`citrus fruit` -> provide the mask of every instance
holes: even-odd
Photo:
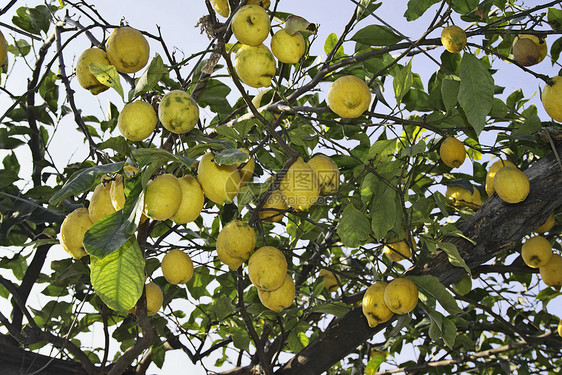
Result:
[[[251,282],[257,287],[266,291],[272,291],[281,287],[286,277],[287,271],[287,263],[284,254],[277,248],[270,246],[264,246],[256,250],[249,259],[248,270],[248,274]]]
[[[546,42],[544,38],[540,39],[535,35],[529,34],[521,34],[517,36],[516,36],[513,44],[517,43],[519,40],[524,39],[528,39],[532,41],[538,46],[539,54],[537,63],[539,63],[543,61],[546,56],[548,51],[548,47]]]
[[[95,188],[92,196],[90,200],[90,204],[88,208],[90,219],[93,223],[110,214],[116,212],[111,200],[110,190],[111,190],[112,181],[107,182],[98,184]]]
[[[283,217],[285,213],[281,211],[285,211],[289,208],[287,204],[284,196],[279,189],[275,189],[270,195],[260,211],[259,214],[260,219],[269,222],[279,222]]]
[[[1,64],[6,60],[7,56],[7,49],[8,47],[7,42],[3,33],[0,30],[0,64]]]
[[[233,16],[231,22],[232,31],[236,39],[242,44],[250,46],[259,46],[268,36],[270,29],[270,23],[268,15],[264,8],[256,4],[250,4],[241,7]]]
[[[389,320],[395,314],[389,308],[385,302],[385,291],[388,285],[386,282],[379,281],[370,286],[366,291],[363,297],[361,305],[363,314],[367,319],[368,323],[371,328],[376,326]]]
[[[163,294],[161,289],[156,283],[151,282],[145,285],[145,290],[147,311],[147,315],[150,316],[156,314],[161,307],[163,303]]]
[[[79,259],[87,254],[84,249],[83,242],[84,235],[93,224],[90,219],[88,209],[83,207],[76,209],[66,216],[62,223],[60,231],[61,241],[60,241],[62,248],[73,257]]]
[[[123,208],[125,203],[126,197],[124,189],[123,175],[117,174],[115,178],[111,184],[110,191],[110,198],[113,206],[115,210],[119,210]],[[137,167],[132,166],[128,165],[124,167],[124,174],[126,179],[133,177],[138,171]]]
[[[76,66],[76,76],[80,85],[91,92],[92,94],[96,95],[109,89],[109,87],[99,82],[89,69],[89,65],[94,63],[110,65],[111,64],[107,56],[106,52],[99,48],[89,48],[82,53],[78,59]]]
[[[118,128],[121,134],[127,139],[133,141],[140,141],[151,135],[157,124],[158,119],[155,111],[149,103],[141,100],[137,100],[133,102],[126,104],[120,113],[118,119]]]
[[[542,280],[546,285],[553,287],[562,287],[562,256],[557,254],[553,254],[550,260],[547,264],[543,266],[539,269]]]
[[[516,62],[523,66],[531,66],[537,64],[539,61],[540,55],[539,46],[530,39],[526,38],[516,38],[513,44],[512,50],[514,58]]]
[[[306,210],[312,206],[317,201],[319,194],[319,188],[317,179],[313,169],[308,164],[304,162],[302,158],[298,156],[298,159],[292,164],[283,177],[280,184],[280,190],[286,200],[287,205],[298,211]]]
[[[340,184],[340,172],[336,163],[329,157],[322,154],[318,154],[311,158],[307,163],[313,170],[319,183],[320,195],[328,195],[336,193]]]
[[[501,159],[494,162],[490,167],[486,175],[485,190],[489,197],[495,192],[493,183],[495,175],[499,169],[505,166],[509,166],[516,167],[513,163],[508,160],[501,160]]]
[[[234,220],[223,227],[218,236],[216,242],[217,250],[220,248],[233,258],[237,258],[243,261],[247,260],[254,249],[256,244],[256,235],[254,229],[244,221],[238,220]]]
[[[246,183],[252,179],[254,173],[255,167],[255,161],[253,157],[250,157],[245,163],[244,165],[239,171],[241,179],[241,187],[246,185]],[[249,155],[249,150],[248,150],[244,148],[239,148],[238,150],[242,151],[247,154]],[[242,163],[235,163],[235,165],[238,169]]]
[[[217,247],[217,254],[221,262],[227,265],[231,270],[235,270],[239,268],[244,262],[244,260],[240,258],[236,258],[229,255],[224,247]]]
[[[539,268],[547,264],[550,260],[553,254],[551,245],[549,241],[545,238],[541,236],[537,235],[530,238],[525,241],[522,246],[521,253],[522,258],[526,265],[532,268]]]
[[[477,209],[481,206],[482,202],[480,193],[478,189],[474,187],[472,193],[468,190],[460,186],[454,185],[448,185],[446,191],[446,198],[451,201],[452,201],[453,205],[459,206],[463,206],[468,207],[473,209]]]
[[[323,278],[324,286],[324,288],[330,292],[332,292],[336,291],[339,287],[339,277],[332,272],[326,269],[321,269],[319,272],[319,277]]]
[[[530,184],[526,175],[515,167],[506,166],[499,169],[494,176],[494,187],[495,191],[502,200],[508,203],[518,203],[524,201],[529,193],[530,189]]]
[[[418,300],[418,290],[416,285],[411,280],[403,278],[396,278],[389,283],[384,292],[384,301],[391,311],[397,314],[403,314],[408,313],[416,307]]]
[[[199,183],[195,177],[190,175],[177,179],[181,189],[181,202],[179,207],[175,214],[172,216],[172,220],[177,224],[184,224],[195,221],[200,215],[203,208],[205,199],[204,196],[203,191]]]
[[[560,337],[562,337],[562,319],[560,319],[557,329],[557,331]]]
[[[562,76],[556,76],[552,78],[552,85],[547,84],[543,90],[541,97],[544,109],[551,118],[558,122],[562,122]]]
[[[144,207],[143,211],[146,216],[154,220],[162,221],[171,218],[176,212],[180,206],[182,198],[182,190],[177,178],[171,174],[162,174],[147,183],[144,199]]]
[[[206,197],[218,204],[231,203],[239,192],[241,179],[240,174],[235,165],[218,165],[214,160],[213,153],[206,153],[201,159],[198,166],[198,173],[197,178]]]
[[[291,64],[298,63],[305,51],[306,44],[302,35],[298,31],[292,36],[283,29],[279,29],[273,36],[270,44],[273,55],[281,62]]]
[[[197,104],[189,94],[182,90],[174,90],[163,96],[158,108],[158,117],[164,127],[169,131],[176,134],[182,134],[192,130],[199,120],[199,108]]]
[[[258,46],[243,45],[236,53],[234,61],[234,66],[236,73],[241,81],[247,85],[255,88],[271,86],[271,80],[276,72],[276,63],[273,55],[269,49],[263,44],[259,44]]]
[[[466,157],[466,151],[462,142],[455,138],[451,137],[447,137],[442,143],[440,147],[440,158],[445,164],[451,168],[457,168],[461,166],[464,162]]]
[[[453,290],[458,294],[462,296],[463,296],[469,293],[472,289],[472,279],[469,274],[464,274],[461,278],[454,283],[452,285]]]
[[[227,18],[230,14],[230,5],[228,0],[211,0],[211,4],[214,10],[221,16]]]
[[[262,304],[267,308],[274,311],[279,312],[288,307],[291,306],[295,298],[295,286],[294,282],[291,277],[287,274],[282,285],[279,288],[272,291],[266,291],[258,288],[258,296]]]
[[[400,261],[407,258],[411,258],[412,252],[406,241],[403,241],[388,243],[383,247],[383,252],[389,260],[394,261]]]
[[[166,253],[162,260],[161,265],[162,271],[164,276],[168,282],[175,285],[187,283],[192,278],[194,270],[193,262],[192,261],[188,254],[178,249],[172,249]]]
[[[444,47],[448,51],[452,53],[457,53],[463,50],[467,43],[467,39],[465,31],[461,28],[455,25],[445,27],[442,31],[441,36],[441,42]]]
[[[131,27],[125,26],[113,30],[106,43],[106,48],[107,56],[112,65],[120,72],[125,73],[134,73],[145,67],[148,61],[150,51],[148,42],[141,32]]]
[[[547,218],[544,223],[539,226],[534,232],[541,234],[547,232],[551,230],[555,223],[555,217],[554,213],[551,213]]]
[[[356,118],[362,115],[369,107],[371,100],[371,93],[367,84],[365,81],[353,75],[346,75],[335,80],[329,88],[327,100],[330,109],[339,116],[343,118]]]

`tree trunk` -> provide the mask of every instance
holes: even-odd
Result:
[[[58,359],[32,352],[10,345],[0,343],[0,373],[3,375],[17,375],[35,373],[42,375],[84,375],[85,371],[80,363],[76,362]]]

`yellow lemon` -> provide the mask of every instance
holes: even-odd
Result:
[[[560,337],[562,337],[562,319],[560,319],[558,326],[557,331]]]
[[[384,301],[390,310],[397,314],[405,314],[411,312],[416,307],[418,300],[418,290],[416,285],[411,280],[403,278],[396,278],[389,283],[384,292]]]
[[[163,96],[158,108],[158,117],[165,128],[169,131],[176,134],[182,134],[192,130],[199,120],[199,108],[197,104],[189,94],[182,90],[174,90]]]
[[[206,197],[218,204],[231,203],[240,190],[241,179],[240,174],[235,165],[219,165],[214,161],[212,153],[207,153],[202,158],[198,166],[198,173],[197,178],[201,186]]]
[[[555,223],[555,217],[554,213],[551,213],[543,224],[538,227],[534,232],[541,234],[547,232],[551,230]]]
[[[321,269],[319,273],[319,277],[323,278],[324,286],[324,288],[330,292],[334,292],[335,291],[339,288],[339,284],[340,278],[332,272],[326,269]]]
[[[481,194],[477,188],[473,187],[473,191],[472,193],[468,190],[460,186],[452,185],[448,185],[446,192],[446,198],[452,202],[456,206],[463,206],[468,207],[475,210],[479,208],[482,204]]]
[[[238,220],[234,220],[229,223],[220,231],[216,241],[217,251],[220,247],[222,251],[228,253],[231,257],[240,259],[243,261],[247,260],[254,249],[256,244],[256,235],[254,229],[244,221]]]
[[[234,61],[234,66],[236,73],[242,82],[247,85],[255,88],[271,86],[271,80],[276,72],[276,63],[274,57],[269,49],[265,45],[261,44],[256,46],[243,45],[236,53]]]
[[[0,66],[6,60],[7,56],[7,51],[8,45],[4,35],[0,30]]]
[[[454,283],[452,285],[453,290],[458,294],[462,296],[463,296],[469,293],[472,289],[472,279],[468,274],[464,274],[461,278]]]
[[[518,203],[524,201],[529,193],[530,189],[530,184],[526,175],[515,167],[505,166],[498,170],[494,178],[494,187],[495,191],[502,200],[508,203]]]
[[[447,137],[442,143],[440,147],[440,158],[445,164],[451,168],[457,168],[461,166],[464,162],[466,157],[466,151],[462,142],[455,138],[451,137]]]
[[[255,167],[255,161],[253,157],[250,157],[245,163],[243,167],[239,170],[241,179],[241,187],[246,185],[246,183],[252,179],[254,173]],[[242,151],[249,155],[249,150],[248,150],[244,148],[239,148],[238,150]],[[243,163],[235,163],[235,165],[237,168]]]
[[[227,265],[231,270],[235,270],[239,268],[244,262],[244,260],[240,258],[237,258],[233,257],[227,253],[225,248],[223,247],[217,247],[217,254],[221,262]]]
[[[177,224],[184,224],[195,221],[200,215],[204,205],[204,196],[203,191],[199,183],[195,177],[190,175],[177,179],[181,189],[181,202],[179,207],[175,214],[172,216],[172,220]]]
[[[543,282],[547,285],[553,287],[562,287],[562,256],[557,254],[553,254],[549,262],[545,265],[539,268],[540,274]]]
[[[110,188],[110,198],[113,206],[115,210],[119,210],[123,208],[125,203],[126,198],[124,190],[124,184],[122,175],[118,174],[113,181]],[[138,173],[138,169],[133,166],[128,165],[124,167],[124,171],[125,178],[131,178]]]
[[[89,64],[96,63],[109,65],[111,64],[107,56],[106,52],[99,48],[89,48],[82,53],[78,59],[76,67],[76,76],[80,85],[84,88],[88,90],[94,95],[96,95],[109,89],[109,87],[99,82],[89,69]]]
[[[513,47],[519,40],[524,39],[528,39],[534,42],[534,43],[538,48],[539,53],[538,56],[538,61],[535,63],[539,63],[543,61],[546,56],[548,51],[548,47],[545,39],[539,39],[536,35],[528,34],[522,34],[517,36],[516,36],[513,43]]]
[[[542,92],[541,97],[544,109],[551,118],[558,122],[562,122],[562,76],[556,76],[552,78],[552,85],[546,85]]]
[[[281,181],[280,186],[280,190],[286,200],[287,205],[298,211],[306,210],[312,206],[317,200],[319,196],[319,188],[317,179],[313,169],[299,157],[290,167]]]
[[[242,44],[250,46],[259,46],[268,36],[270,29],[270,23],[268,15],[264,8],[256,4],[250,4],[241,7],[234,15],[231,22],[232,31],[236,39]]]
[[[126,73],[134,73],[146,66],[149,58],[150,51],[148,42],[141,32],[133,28],[127,26],[118,28],[113,30],[106,43],[107,56],[112,65],[114,65],[119,72]]]
[[[90,220],[94,223],[104,217],[116,212],[116,210],[112,204],[110,191],[111,189],[112,181],[107,182],[98,184],[95,188],[92,196],[90,200],[90,204],[88,208],[89,212]]]
[[[270,44],[273,55],[280,61],[284,63],[293,64],[298,63],[303,54],[304,56],[306,44],[302,35],[298,31],[292,36],[283,29],[279,29],[273,36]]]
[[[163,303],[163,294],[161,289],[156,283],[151,282],[145,285],[145,290],[147,310],[147,316],[151,316],[157,313],[161,307]]]
[[[388,286],[386,282],[379,281],[370,286],[366,291],[363,297],[361,305],[362,307],[362,311],[367,320],[370,327],[374,327],[389,320],[395,314],[389,308],[385,302],[385,291]]]
[[[93,224],[89,216],[88,208],[78,208],[66,216],[62,223],[60,231],[61,241],[60,241],[62,248],[73,257],[79,259],[87,254],[84,249],[83,242],[84,235]]]
[[[162,260],[161,267],[164,276],[168,282],[175,285],[187,283],[192,278],[194,271],[193,263],[188,254],[178,249],[172,249],[166,253]]]
[[[221,16],[227,18],[230,14],[230,5],[228,0],[211,0],[211,4],[214,10]]]
[[[516,38],[514,42],[512,47],[512,51],[514,58],[516,62],[523,66],[531,66],[537,64],[539,60],[540,55],[539,46],[530,39],[526,38]]]
[[[181,204],[182,196],[182,190],[177,178],[171,174],[163,174],[148,182],[146,187],[144,201],[144,207],[143,211],[146,216],[154,220],[162,221],[171,218],[176,212]]]
[[[140,141],[151,135],[157,124],[158,119],[155,111],[149,103],[141,100],[137,100],[124,106],[118,117],[118,128],[121,134],[127,139],[133,141]]]
[[[333,82],[329,89],[327,98],[329,107],[334,113],[343,118],[356,118],[361,116],[369,107],[371,100],[371,93],[368,86],[364,80],[352,75],[347,75],[339,78]]]
[[[251,282],[257,287],[266,291],[272,291],[281,287],[286,277],[287,271],[287,263],[284,254],[277,248],[270,246],[263,246],[254,252],[249,259],[248,270],[248,274]]]
[[[284,216],[284,212],[289,208],[287,204],[284,196],[279,189],[275,189],[270,195],[260,211],[259,214],[260,219],[269,222],[277,222],[281,220]]]
[[[526,265],[532,268],[539,268],[547,264],[550,260],[553,254],[551,245],[549,241],[545,238],[537,235],[530,238],[525,241],[522,246],[521,253],[522,258]]]
[[[489,197],[495,192],[493,183],[495,175],[499,169],[505,166],[509,166],[516,167],[513,163],[508,160],[501,160],[501,159],[494,162],[490,167],[486,175],[485,190]]]
[[[340,172],[338,166],[330,157],[322,154],[318,154],[311,158],[307,163],[313,170],[316,176],[320,190],[320,195],[328,195],[336,193],[340,184]]]
[[[403,241],[394,242],[386,244],[383,249],[383,253],[386,255],[389,260],[394,261],[400,261],[407,258],[411,258],[412,252],[405,240],[401,240]]]
[[[271,291],[262,290],[258,287],[258,296],[262,304],[267,308],[274,311],[279,312],[288,307],[291,306],[295,298],[295,286],[294,282],[291,277],[287,274],[282,285],[278,289]]]
[[[455,25],[445,27],[442,31],[441,36],[441,42],[444,47],[448,51],[452,53],[457,53],[463,50],[466,45],[467,41],[466,34],[463,29]]]

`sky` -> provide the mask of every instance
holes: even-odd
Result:
[[[158,25],[163,37],[171,50],[178,54],[188,56],[206,48],[209,42],[207,37],[196,25],[198,21],[207,11],[202,0],[167,0],[159,2],[143,0],[122,0],[116,1],[98,0],[93,2],[98,10],[110,24],[118,24],[122,19],[133,27],[145,30],[153,34],[158,34]],[[311,22],[319,24],[317,40],[312,48],[312,53],[325,58],[323,47],[324,41],[330,33],[341,34],[356,6],[349,0],[282,0],[278,10],[302,16]],[[60,124],[49,148],[57,166],[61,168],[69,162],[83,160],[87,154],[87,150],[81,142],[68,137],[77,127],[69,115]],[[521,88],[525,96],[536,94],[530,101],[536,104],[541,118],[546,118],[538,96],[538,89],[545,85],[507,62],[500,62],[502,68],[494,77],[498,85],[505,86],[506,95]],[[407,23],[402,16],[406,8],[406,0],[400,1],[386,1],[376,12],[381,18],[414,40],[421,36],[436,10],[435,6],[416,22]],[[96,114],[101,117],[107,112],[109,101],[114,102],[120,110],[124,104],[116,93],[111,90],[96,97],[84,92],[75,79],[72,84],[77,93],[76,99],[79,107],[87,114]],[[194,375],[205,374],[204,370],[198,365],[192,365],[188,357],[180,351],[167,352],[165,365],[161,370],[152,365],[149,370],[148,374],[166,374],[189,373]],[[436,64],[419,55],[414,62],[413,68],[415,72],[420,74],[425,86],[431,74],[437,70]],[[16,93],[24,93],[26,80],[26,71],[18,71],[9,79],[8,84],[11,90]],[[90,46],[90,42],[84,37],[77,39],[70,44],[69,51],[76,51],[76,55]],[[542,73],[553,75],[558,71],[558,67],[552,67],[548,58],[538,66]],[[163,55],[162,48],[151,40],[151,58],[157,53]],[[53,259],[66,257],[66,253],[60,247],[54,251]],[[0,22],[8,22],[17,6],[0,18]],[[74,62],[68,54],[66,58],[67,71],[71,73]],[[466,162],[461,171],[472,175],[472,165]],[[22,176],[29,175],[29,165],[22,164]],[[30,305],[37,307],[41,305],[41,300],[31,298]],[[213,116],[208,109],[202,108],[202,116],[209,118]],[[346,52],[353,53],[353,45],[347,42],[344,46]],[[9,313],[9,306],[0,304],[0,312]],[[92,345],[103,336],[100,331],[94,335]],[[41,1],[27,1],[26,6],[37,6]],[[527,6],[535,5],[541,1],[526,1]],[[467,27],[468,23],[458,20],[458,26]],[[8,31],[7,39],[11,43],[13,33]],[[42,272],[49,272],[51,267],[47,264]],[[438,37],[440,31],[436,31],[429,37]],[[82,15],[82,22],[88,25],[88,20]],[[393,96],[391,86],[386,95]],[[249,89],[253,96],[259,90]],[[5,108],[6,103],[0,103],[0,110]],[[433,55],[438,57],[442,50],[440,49]],[[97,37],[101,39],[101,34],[94,31]],[[214,360],[207,360],[206,364],[212,364]],[[4,151],[0,151],[0,156],[6,155]],[[555,303],[561,305],[560,297]]]

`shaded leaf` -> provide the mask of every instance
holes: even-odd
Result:
[[[404,16],[408,21],[412,21],[418,19],[422,15],[434,4],[438,3],[440,0],[409,0],[407,9],[404,14]]]
[[[151,60],[150,64],[143,74],[136,83],[133,96],[137,96],[141,93],[149,91],[153,89],[161,79],[164,75],[168,73],[168,69],[164,64],[162,59],[160,55],[156,54],[156,56]]]
[[[384,26],[376,25],[369,25],[361,29],[350,39],[359,43],[371,46],[389,46],[393,45],[404,39],[400,36],[396,35],[393,31],[388,28]]]
[[[371,231],[368,217],[363,213],[355,208],[350,202],[345,208],[337,228],[337,232],[341,239],[343,244],[348,247],[357,247],[364,243],[368,238]]]
[[[114,88],[117,93],[123,98],[124,98],[123,88],[122,87],[119,74],[115,67],[116,66],[100,63],[90,63],[89,68],[90,72],[95,76],[98,81],[104,85]]]
[[[430,275],[424,275],[422,276],[407,276],[407,278],[413,281],[423,293],[432,296],[439,302],[441,306],[451,314],[458,314],[463,312],[463,310],[459,308],[453,296],[439,280],[437,277]]]

